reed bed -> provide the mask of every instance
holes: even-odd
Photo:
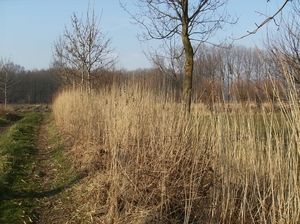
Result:
[[[78,213],[90,215],[90,221],[96,223],[103,221],[107,223],[257,223],[299,223],[300,206],[299,147],[300,122],[298,102],[294,94],[286,93],[289,99],[288,103],[279,103],[275,110],[273,104],[268,104],[259,111],[246,109],[242,106],[216,106],[209,110],[203,104],[194,104],[190,116],[186,116],[181,105],[175,101],[171,90],[166,94],[155,93],[137,81],[130,81],[104,88],[90,95],[77,91],[62,91],[56,98],[53,105],[53,112],[57,125],[68,140],[70,147],[68,154],[73,160],[75,166],[87,172],[89,179],[79,187],[78,200],[82,200],[82,207],[78,208]]]

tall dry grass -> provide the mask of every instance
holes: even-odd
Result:
[[[69,139],[71,148],[69,152],[76,166],[86,171],[90,177],[89,182],[81,186],[82,203],[81,212],[90,214],[90,219],[96,223],[103,219],[108,223],[294,223],[300,223],[299,143],[300,123],[298,101],[293,92],[287,92],[289,103],[280,103],[280,110],[275,110],[271,104],[267,105],[270,109],[263,109],[257,113],[242,107],[215,106],[212,112],[199,104],[193,105],[191,117],[186,117],[180,104],[176,103],[170,90],[169,95],[160,95],[133,81],[129,81],[121,86],[116,84],[102,89],[97,93],[89,95],[71,91],[65,91],[59,94],[53,104],[53,113],[58,126]]]

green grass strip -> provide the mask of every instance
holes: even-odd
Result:
[[[24,117],[13,125],[0,137],[0,151],[2,160],[2,167],[0,175],[0,223],[24,223],[31,221],[28,214],[34,204],[32,197],[29,196],[35,187],[25,181],[33,165],[34,159],[34,154],[36,150],[34,146],[34,139],[38,126],[42,119],[42,115],[39,113],[29,113],[24,115]],[[11,118],[5,118],[2,120],[6,121]]]
[[[5,127],[13,123],[14,122],[18,121],[18,120],[22,119],[22,116],[16,114],[10,113],[7,114],[2,117],[0,117],[0,127]]]

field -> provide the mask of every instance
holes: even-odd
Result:
[[[89,217],[89,223],[138,223],[142,224],[155,223],[299,223],[300,205],[300,135],[300,117],[297,96],[290,92],[285,96],[288,101],[275,103],[267,102],[259,109],[251,104],[232,104],[220,103],[212,105],[193,104],[191,114],[186,116],[181,105],[175,100],[171,91],[166,94],[160,95],[132,81],[120,86],[115,84],[90,95],[77,91],[64,91],[58,94],[53,105],[53,116],[62,134],[67,140],[69,147],[67,154],[76,168],[86,173],[89,178],[78,187],[78,198],[82,206],[76,210],[83,217]]]

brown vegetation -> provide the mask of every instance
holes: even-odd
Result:
[[[57,123],[64,135],[68,136],[71,148],[69,154],[77,167],[85,171],[89,176],[89,182],[81,186],[81,191],[85,193],[82,199],[82,207],[78,209],[78,213],[89,213],[95,224],[105,220],[110,223],[299,223],[299,150],[299,125],[300,121],[298,103],[293,95],[285,95],[289,100],[288,105],[278,102],[276,109],[272,103],[265,104],[254,112],[243,105],[235,104],[227,105],[214,103],[211,111],[200,104],[193,105],[190,119],[184,116],[182,105],[177,103],[171,92],[161,95],[135,81],[121,85],[113,85],[108,88],[103,87],[100,91],[91,96],[74,91],[64,91],[57,96],[53,105],[53,112]]]

